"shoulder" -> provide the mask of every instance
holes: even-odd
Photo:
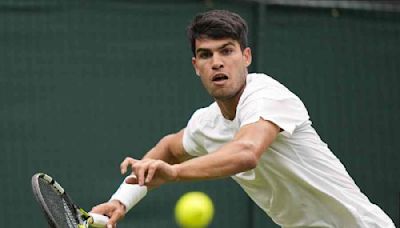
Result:
[[[218,117],[220,113],[218,106],[215,102],[206,107],[200,108],[195,111],[189,121],[189,127],[199,128],[202,126],[213,124]]]
[[[241,103],[247,102],[254,99],[261,98],[266,98],[274,100],[278,100],[292,98],[299,100],[299,98],[286,87],[278,81],[271,77],[265,74],[257,73],[252,73],[247,75],[246,86],[241,98]]]
[[[193,114],[184,130],[183,138],[182,142],[186,152],[187,152],[193,156],[198,156],[206,153],[204,146],[205,137],[210,131],[210,129],[215,129],[216,123],[216,119],[218,119],[218,114],[219,110],[217,104],[213,102],[210,106],[198,109]]]
[[[301,100],[293,93],[283,85],[276,80],[264,74],[249,74],[246,83],[247,81],[246,87],[240,99],[237,109],[237,115],[241,126],[258,121],[261,118],[272,122],[291,134],[297,126],[298,126],[309,119],[308,111]]]

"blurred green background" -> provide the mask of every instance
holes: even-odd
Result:
[[[345,165],[353,178],[370,200],[378,205],[399,225],[400,160],[399,119],[400,51],[400,14],[392,10],[358,10],[327,7],[317,8],[264,4],[247,1],[187,1],[69,0],[30,0],[8,1],[0,0],[0,7],[0,190],[0,227],[45,227],[46,223],[31,193],[30,178],[36,172],[45,172],[56,178],[67,190],[74,200],[87,209],[108,199],[122,181],[119,171],[119,164],[126,155],[139,158],[163,136],[184,127],[195,109],[206,106],[212,101],[203,89],[192,68],[190,47],[185,35],[186,26],[196,13],[214,8],[232,10],[242,15],[248,22],[250,29],[250,43],[254,56],[251,72],[264,72],[281,81],[301,98],[308,108],[315,128]],[[213,199],[216,209],[215,219],[210,227],[249,228],[276,227],[230,178],[216,181],[172,184],[155,190],[127,215],[118,227],[176,227],[173,216],[173,208],[179,196],[188,191],[204,191]]]

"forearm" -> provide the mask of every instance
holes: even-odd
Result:
[[[213,153],[186,161],[180,164],[173,165],[177,170],[177,180],[200,180],[213,179],[230,176],[253,168],[257,165],[258,157],[254,151],[254,147],[250,144],[232,141]]]
[[[182,144],[183,130],[182,130],[177,133],[168,135],[164,137],[143,157],[143,159],[147,159],[162,160],[170,164],[176,164],[191,158],[184,150]]]
[[[143,158],[144,159],[151,159],[162,160],[170,164],[175,164],[176,162],[176,158],[174,157],[169,145],[172,135],[168,135],[161,139],[151,150],[147,152]]]
[[[214,152],[204,156],[189,160],[183,163],[175,165],[177,176],[177,180],[193,180],[212,179],[230,176],[255,168],[257,165],[258,161],[262,155],[275,139],[279,132],[280,128],[271,122],[261,119],[255,123],[244,126],[236,135],[234,139]]]

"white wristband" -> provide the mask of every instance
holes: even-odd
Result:
[[[128,176],[120,186],[117,191],[113,194],[110,200],[118,200],[123,204],[125,205],[126,213],[142,199],[147,193],[147,187],[145,186],[141,186],[137,184],[129,184],[125,183],[125,180],[130,177]]]

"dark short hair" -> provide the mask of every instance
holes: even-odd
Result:
[[[195,57],[195,43],[196,39],[208,38],[215,39],[231,38],[232,39],[238,41],[242,50],[244,50],[247,46],[247,39],[248,29],[246,21],[241,17],[237,14],[226,10],[213,10],[205,12],[196,15],[190,24],[187,29],[187,36],[191,44],[192,53]]]

